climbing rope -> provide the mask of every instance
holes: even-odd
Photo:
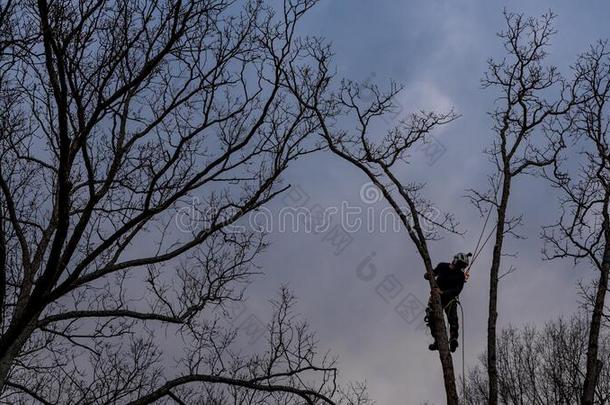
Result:
[[[491,206],[488,211],[482,228],[480,233],[473,253],[472,254],[472,258],[466,271],[468,273],[471,269],[474,263],[479,256],[480,255],[497,228],[497,223],[491,230],[487,236],[483,240],[490,217],[493,210]],[[462,394],[465,404],[466,390],[465,359],[465,320],[463,307],[457,297],[454,297],[448,304],[443,307],[443,311],[450,305],[455,302],[458,306],[459,304],[462,327],[462,334],[461,338],[462,342],[461,346],[462,368]],[[500,185],[503,175],[501,173],[499,181],[495,190],[495,195],[496,203],[497,205],[497,197]]]
[[[497,222],[496,224],[481,244],[491,215],[492,210],[490,206],[487,214],[474,251],[472,258],[465,273],[469,273],[474,263],[481,253],[495,231],[497,227]],[[454,299],[459,307],[462,326],[461,340],[462,340],[461,348],[462,366],[462,395],[464,404],[466,404],[466,385],[465,362],[465,320],[463,307],[457,297]]]
[[[481,246],[481,242],[485,233],[486,228],[492,212],[492,207],[490,207],[488,211],[480,234],[474,251],[472,259],[466,271],[469,272],[474,263],[488,242],[495,231],[497,227],[497,223],[489,233]],[[500,184],[503,178],[503,172],[500,176],[494,194],[495,202],[497,205],[497,197],[499,189]]]
[[[461,346],[462,368],[462,394],[464,398],[466,394],[465,363],[465,321],[463,307],[457,296],[453,298],[443,307],[443,312],[451,305],[455,303],[459,306],[460,310],[461,324],[462,322],[461,333],[461,339],[462,341]]]
[[[456,301],[460,308],[460,312],[462,325],[462,347],[461,351],[462,359],[462,395],[464,400],[464,404],[466,404],[465,397],[466,399],[466,395],[465,362],[465,321],[463,308],[460,301],[456,299]]]
[[[474,263],[483,250],[486,245],[495,231],[497,227],[497,223],[489,233],[485,239],[481,245],[481,243],[487,227],[488,222],[492,212],[491,207],[488,211],[485,221],[477,242],[476,246],[474,250],[473,256],[468,267],[466,271],[469,272]]]
[[[496,230],[498,225],[496,220],[496,224],[492,229],[484,240],[483,239],[493,209],[490,207],[488,211],[482,228],[477,241],[472,258],[466,271],[468,273],[471,269],[474,263],[481,253]],[[465,404],[466,390],[465,359],[465,320],[463,307],[458,299],[454,298],[460,308],[460,312],[462,325],[462,348],[461,352],[462,358],[462,394]],[[495,190],[495,201],[497,205],[497,197],[500,185],[503,175],[502,173]]]
[[[469,272],[476,260],[480,255],[497,228],[497,223],[491,230],[487,236],[483,240],[490,217],[493,210],[491,206],[488,211],[476,245],[466,272]],[[447,307],[455,302],[459,306],[462,326],[461,328],[462,332],[461,337],[462,342],[461,346],[462,368],[462,396],[465,404],[466,402],[466,385],[465,362],[465,320],[463,306],[456,296],[444,307],[442,313]],[[503,176],[502,174],[495,191],[495,198],[497,204],[497,195],[499,190],[499,186]]]

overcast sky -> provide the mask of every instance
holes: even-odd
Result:
[[[455,252],[473,250],[483,221],[464,197],[466,189],[484,187],[490,167],[482,150],[493,138],[487,113],[494,99],[493,91],[482,90],[479,82],[489,57],[501,55],[502,47],[495,33],[503,27],[502,9],[537,16],[550,9],[557,14],[555,36],[549,60],[566,72],[578,53],[595,40],[608,37],[609,3],[601,1],[468,1],[324,0],[305,18],[302,31],[322,35],[333,42],[338,76],[386,83],[391,78],[407,86],[399,101],[406,108],[455,108],[462,118],[435,134],[444,153],[431,159],[424,151],[414,152],[413,163],[403,169],[403,178],[428,182],[425,193],[441,212],[453,212],[467,233],[464,237],[447,235],[445,239],[432,245],[433,262],[448,261]],[[369,232],[365,229],[349,235],[354,239],[339,252],[326,233],[276,232],[271,235],[271,247],[258,261],[263,272],[248,291],[250,310],[264,320],[268,307],[263,303],[287,282],[299,298],[298,310],[318,333],[321,347],[337,354],[343,375],[349,379],[366,381],[377,404],[420,404],[427,400],[438,405],[445,401],[438,355],[426,349],[432,338],[420,326],[421,314],[414,320],[399,304],[426,302],[428,291],[420,261],[404,230],[397,232]],[[503,271],[514,265],[517,271],[500,282],[499,325],[534,323],[541,324],[558,316],[574,314],[578,307],[577,282],[594,274],[588,268],[575,268],[568,262],[544,262],[541,257],[540,227],[554,220],[556,199],[540,179],[520,178],[515,184],[510,205],[511,214],[524,214],[524,224],[520,231],[527,239],[507,242],[507,251],[519,256],[505,258]],[[327,154],[322,153],[296,162],[285,178],[294,188],[269,206],[274,211],[286,206],[340,206],[342,202],[379,212],[386,207],[384,200],[366,205],[359,196],[366,179],[354,168]],[[466,366],[474,365],[485,346],[490,245],[474,266],[472,277],[462,294],[466,326]],[[397,294],[383,293],[384,282],[404,286]],[[454,356],[456,368],[461,370],[461,358]]]

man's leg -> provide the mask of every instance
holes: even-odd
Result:
[[[449,325],[450,339],[450,348],[452,352],[456,350],[458,346],[459,328],[459,321],[457,313],[457,303],[456,299],[451,299],[445,306],[445,312],[447,316]]]
[[[434,333],[433,322],[434,324],[434,314],[432,309],[431,298],[428,303],[428,305],[425,311],[425,317],[424,319],[427,325],[430,329],[431,334],[434,339],[433,343],[429,345],[429,350],[438,350],[438,346],[436,337]]]

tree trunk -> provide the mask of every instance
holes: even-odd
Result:
[[[3,347],[0,355],[0,393],[4,388],[10,371],[23,347],[28,340],[37,323],[36,318],[26,325],[14,340],[5,344],[5,347]]]
[[[497,241],[494,247],[492,263],[490,274],[490,284],[488,310],[487,341],[487,364],[489,392],[489,405],[497,405],[498,391],[496,356],[496,336],[497,314],[497,299],[498,277],[502,245],[502,241]]]
[[[452,356],[449,350],[449,345],[444,317],[443,309],[439,295],[435,295],[431,301],[434,321],[432,325],[438,346],[440,360],[442,368],[447,402],[448,405],[459,405],[459,398],[456,386],[454,369],[452,360]],[[431,292],[437,285],[434,276],[432,264],[429,258],[424,258],[426,266],[426,272],[428,273]]]
[[[506,214],[510,191],[511,179],[510,174],[504,173],[503,178],[502,193],[497,212],[497,221],[495,241],[490,272],[490,279],[487,332],[487,360],[489,405],[498,405],[498,377],[496,360],[497,320],[498,316],[497,309],[499,269],[501,264],[501,260],[504,237]]]
[[[581,401],[581,405],[593,405],[594,401],[595,388],[597,384],[597,379],[603,365],[598,358],[598,343],[605,301],[606,292],[608,288],[608,283],[610,268],[610,245],[607,240],[605,248],[603,260],[595,298],[592,316],[589,331],[589,337],[587,353],[587,365]]]

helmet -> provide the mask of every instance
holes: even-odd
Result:
[[[472,255],[472,253],[464,254],[466,253],[457,253],[454,257],[452,263],[452,264],[457,265],[468,266],[469,262],[470,262],[470,258]]]

